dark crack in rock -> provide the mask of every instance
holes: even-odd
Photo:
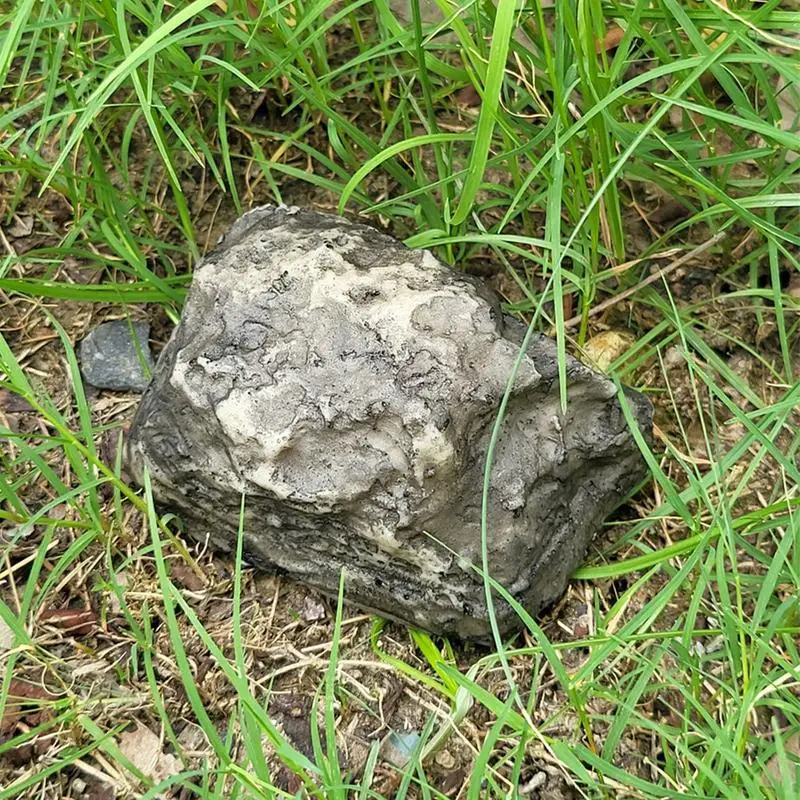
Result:
[[[126,320],[115,320],[99,324],[81,343],[79,350],[82,373],[86,382],[97,388],[121,391],[143,392],[149,383],[153,367],[153,363],[148,342],[150,325],[144,322],[130,322]]]
[[[472,566],[481,564],[480,516],[484,463],[492,427],[525,330],[501,314],[497,302],[483,285],[367,226],[306,209],[264,206],[241,217],[197,270],[181,320],[160,359],[134,421],[127,445],[127,465],[141,484],[147,466],[157,500],[179,511],[193,535],[225,550],[235,548],[241,496],[245,496],[244,552],[248,561],[335,595],[343,568],[347,599],[379,613],[434,631],[481,639],[490,634],[482,579]],[[551,339],[535,336],[520,367],[495,455],[488,508],[490,573],[533,614],[559,597],[600,522],[645,475],[645,466],[623,416],[612,381],[568,359],[568,411],[560,412],[556,349]],[[626,394],[644,435],[650,437],[651,406],[640,394]],[[500,630],[509,631],[521,625],[511,606],[496,598]]]

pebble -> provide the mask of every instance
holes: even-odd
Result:
[[[96,388],[122,391],[143,392],[149,383],[153,367],[153,363],[148,342],[150,326],[144,322],[130,322],[126,320],[117,320],[99,324],[80,344],[79,353],[82,373],[85,381]]]
[[[415,731],[407,733],[400,733],[392,732],[384,743],[382,755],[385,760],[402,769],[410,762],[412,755],[420,740],[420,734]]]
[[[533,776],[524,786],[520,787],[519,792],[520,795],[528,795],[541,788],[544,786],[547,780],[547,773],[540,771]]]
[[[434,759],[437,764],[445,769],[452,769],[455,764],[455,759],[449,750],[442,750],[436,754]]]
[[[300,613],[302,619],[307,622],[312,622],[324,619],[326,615],[326,610],[324,605],[317,599],[307,595],[304,599],[302,611]]]
[[[669,369],[685,365],[686,361],[682,349],[676,346],[673,346],[668,348],[664,356],[664,366]]]

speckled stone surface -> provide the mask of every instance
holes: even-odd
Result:
[[[93,329],[80,345],[79,352],[81,371],[86,382],[97,388],[121,391],[143,392],[149,383],[153,368],[153,362],[148,341],[150,325],[144,322],[130,322],[126,320],[115,320],[102,323]]]
[[[347,600],[420,627],[480,639],[489,633],[482,580],[470,564],[480,564],[480,510],[485,456],[493,423],[525,330],[501,314],[496,300],[482,284],[367,226],[306,209],[264,206],[241,217],[197,270],[181,320],[160,359],[131,429],[126,451],[128,468],[141,483],[146,465],[158,500],[180,512],[192,534],[226,550],[235,547],[241,495],[246,501],[244,549],[248,561],[335,594],[344,568]],[[489,561],[491,574],[533,613],[558,598],[599,523],[645,475],[645,467],[621,411],[612,381],[569,359],[569,404],[566,416],[560,412],[555,344],[537,335],[521,365],[496,453],[489,502]],[[630,391],[628,399],[645,435],[650,436],[651,406],[642,396]],[[498,619],[504,631],[519,625],[511,607],[497,600]]]

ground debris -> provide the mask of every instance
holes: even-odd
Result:
[[[154,783],[158,783],[181,772],[181,764],[179,758],[164,752],[162,743],[159,737],[148,728],[138,721],[134,721],[134,726],[120,735],[118,742],[119,750],[143,776]]]

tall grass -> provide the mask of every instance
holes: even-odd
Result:
[[[14,640],[1,659],[0,709],[9,708],[17,674],[62,674],[65,654],[40,637],[39,616],[91,563],[103,603],[116,602],[134,666],[118,675],[123,694],[99,700],[65,684],[56,698],[29,701],[45,710],[39,724],[0,741],[0,760],[40,737],[49,743],[46,757],[9,779],[0,797],[57,796],[58,776],[95,758],[111,759],[118,782],[154,798],[173,784],[198,797],[378,797],[379,750],[373,746],[359,774],[349,774],[338,739],[343,674],[341,601],[312,716],[312,754],[301,753],[275,724],[241,639],[241,558],[233,578],[234,641],[220,645],[170,575],[169,560],[178,557],[197,567],[172,521],[124,482],[119,463],[105,463],[96,441],[108,430],[84,392],[69,333],[56,322],[65,304],[84,302],[123,310],[146,304],[176,322],[193,269],[218,228],[255,202],[299,199],[380,220],[408,242],[465,269],[487,261],[507,271],[518,291],[507,310],[557,338],[562,385],[567,353],[579,351],[596,330],[594,308],[610,301],[607,325],[629,327],[637,341],[611,365],[614,378],[650,392],[658,407],[658,448],[640,442],[654,477],[635,502],[637,519],[610,527],[576,577],[592,625],[572,637],[519,609],[526,634],[458,669],[449,644],[415,633],[416,663],[385,652],[376,629],[373,656],[409,685],[441,697],[449,715],[430,724],[391,792],[398,797],[438,797],[430,759],[476,708],[488,711],[463,797],[516,797],[532,771],[545,764],[585,797],[795,797],[800,710],[797,702],[799,407],[797,270],[800,136],[785,128],[778,86],[797,87],[800,14],[778,3],[582,2],[543,4],[438,2],[442,22],[427,23],[413,2],[408,25],[386,3],[198,1],[183,5],[127,0],[65,4],[30,0],[5,11],[1,53],[0,170],[4,230],[18,214],[32,217],[38,236],[23,251],[4,233],[0,274],[0,388],[30,403],[38,425],[1,427],[0,519],[4,532],[0,579],[0,619]],[[118,750],[116,709],[136,706],[134,686],[146,686],[146,707],[184,766],[158,786]],[[715,293],[675,297],[673,281],[647,282],[650,271],[720,233],[725,235],[704,254]],[[160,676],[166,658],[212,753],[204,767],[182,752]],[[188,639],[209,653],[237,701],[221,711],[198,691]],[[52,331],[70,396],[58,394],[33,363],[31,321]],[[159,592],[136,604],[116,576],[145,560]],[[686,213],[672,226],[655,226],[640,205],[656,195],[681,201]],[[63,270],[68,259],[97,274],[98,281],[75,282]],[[731,364],[729,353],[745,353],[759,378],[751,382]],[[296,790],[277,786],[280,766],[297,778]],[[505,592],[479,566],[491,600]],[[615,48],[602,45],[612,25],[623,31]],[[466,88],[482,99],[478,106],[458,104]],[[483,518],[484,547],[491,538],[491,519]]]

